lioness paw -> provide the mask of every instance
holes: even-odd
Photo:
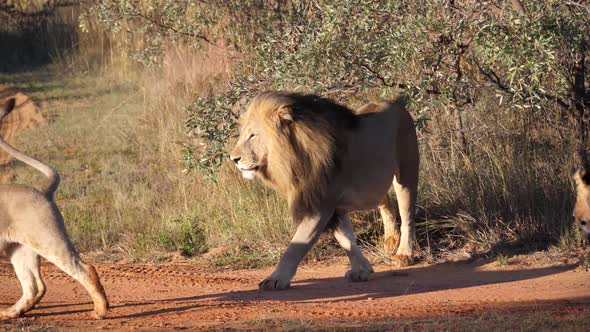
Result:
[[[23,314],[19,311],[12,310],[6,309],[8,310],[0,310],[0,320],[3,320],[14,319],[19,317]]]
[[[93,314],[94,318],[99,319],[103,319],[106,317],[108,309],[108,304],[104,303],[106,304],[102,304],[98,307],[95,307]]]
[[[100,320],[104,319],[106,316],[106,312],[100,312],[94,311],[93,314],[94,318]]]
[[[284,280],[280,278],[270,277],[268,277],[259,283],[259,289],[262,290],[282,290],[286,289],[290,287],[290,280]]]

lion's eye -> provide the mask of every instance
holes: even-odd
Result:
[[[250,140],[256,137],[258,135],[254,134],[251,134],[248,139],[249,140]]]

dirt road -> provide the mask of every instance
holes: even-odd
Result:
[[[84,328],[128,329],[132,328],[161,329],[181,328],[200,329],[236,328],[240,329],[343,328],[375,327],[379,329],[387,329],[397,323],[429,318],[428,323],[454,322],[465,317],[476,319],[479,327],[491,313],[495,313],[495,322],[504,321],[506,317],[547,317],[547,322],[582,319],[575,327],[587,327],[590,322],[590,272],[572,265],[529,267],[519,264],[498,267],[496,263],[473,262],[469,264],[420,265],[405,269],[391,269],[386,266],[377,266],[375,275],[367,283],[348,283],[342,277],[346,269],[345,264],[313,265],[301,267],[290,290],[277,292],[259,292],[256,284],[272,269],[209,272],[203,267],[187,264],[96,264],[109,297],[111,308],[108,319],[97,321],[90,318],[90,299],[81,286],[49,264],[42,266],[48,291],[40,305],[21,319],[0,323],[0,329],[36,327],[76,330]],[[9,263],[3,259],[0,263],[0,306],[6,306],[17,300],[20,295],[20,288]],[[411,328],[425,325],[404,325]]]

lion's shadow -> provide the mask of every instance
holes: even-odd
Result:
[[[574,269],[575,265],[554,266],[545,268],[496,271],[488,271],[479,269],[486,262],[482,261],[469,264],[461,264],[455,265],[447,263],[404,270],[400,272],[390,271],[384,271],[373,274],[368,282],[358,283],[350,283],[342,277],[336,277],[298,280],[293,283],[290,289],[283,291],[261,291],[257,289],[191,296],[150,301],[150,304],[159,303],[170,304],[169,308],[140,312],[125,316],[120,318],[142,317],[187,311],[211,305],[200,301],[209,300],[224,302],[224,305],[266,301],[304,302],[313,301],[345,302],[394,297],[400,297],[424,293],[488,285],[532,279],[559,273]]]

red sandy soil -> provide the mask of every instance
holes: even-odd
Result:
[[[302,328],[319,328],[379,326],[380,322],[391,322],[428,318],[476,317],[495,312],[501,315],[533,312],[558,318],[563,316],[590,317],[590,272],[574,265],[532,266],[519,263],[500,267],[494,262],[475,261],[471,263],[421,265],[400,269],[376,265],[376,272],[367,283],[349,283],[343,277],[347,265],[340,263],[313,264],[301,267],[289,291],[262,292],[257,289],[258,282],[271,272],[272,268],[253,270],[225,270],[210,272],[203,266],[179,263],[161,264],[126,264],[98,263],[96,266],[109,297],[111,307],[107,320],[93,320],[91,314],[92,305],[87,294],[80,285],[50,264],[43,264],[43,275],[49,290],[39,306],[19,319],[0,323],[0,330],[4,329],[41,326],[47,329],[84,330],[89,328],[166,330],[184,328],[192,330],[209,329],[287,329],[291,326]],[[19,298],[21,291],[9,261],[0,260],[0,307],[10,305]]]

